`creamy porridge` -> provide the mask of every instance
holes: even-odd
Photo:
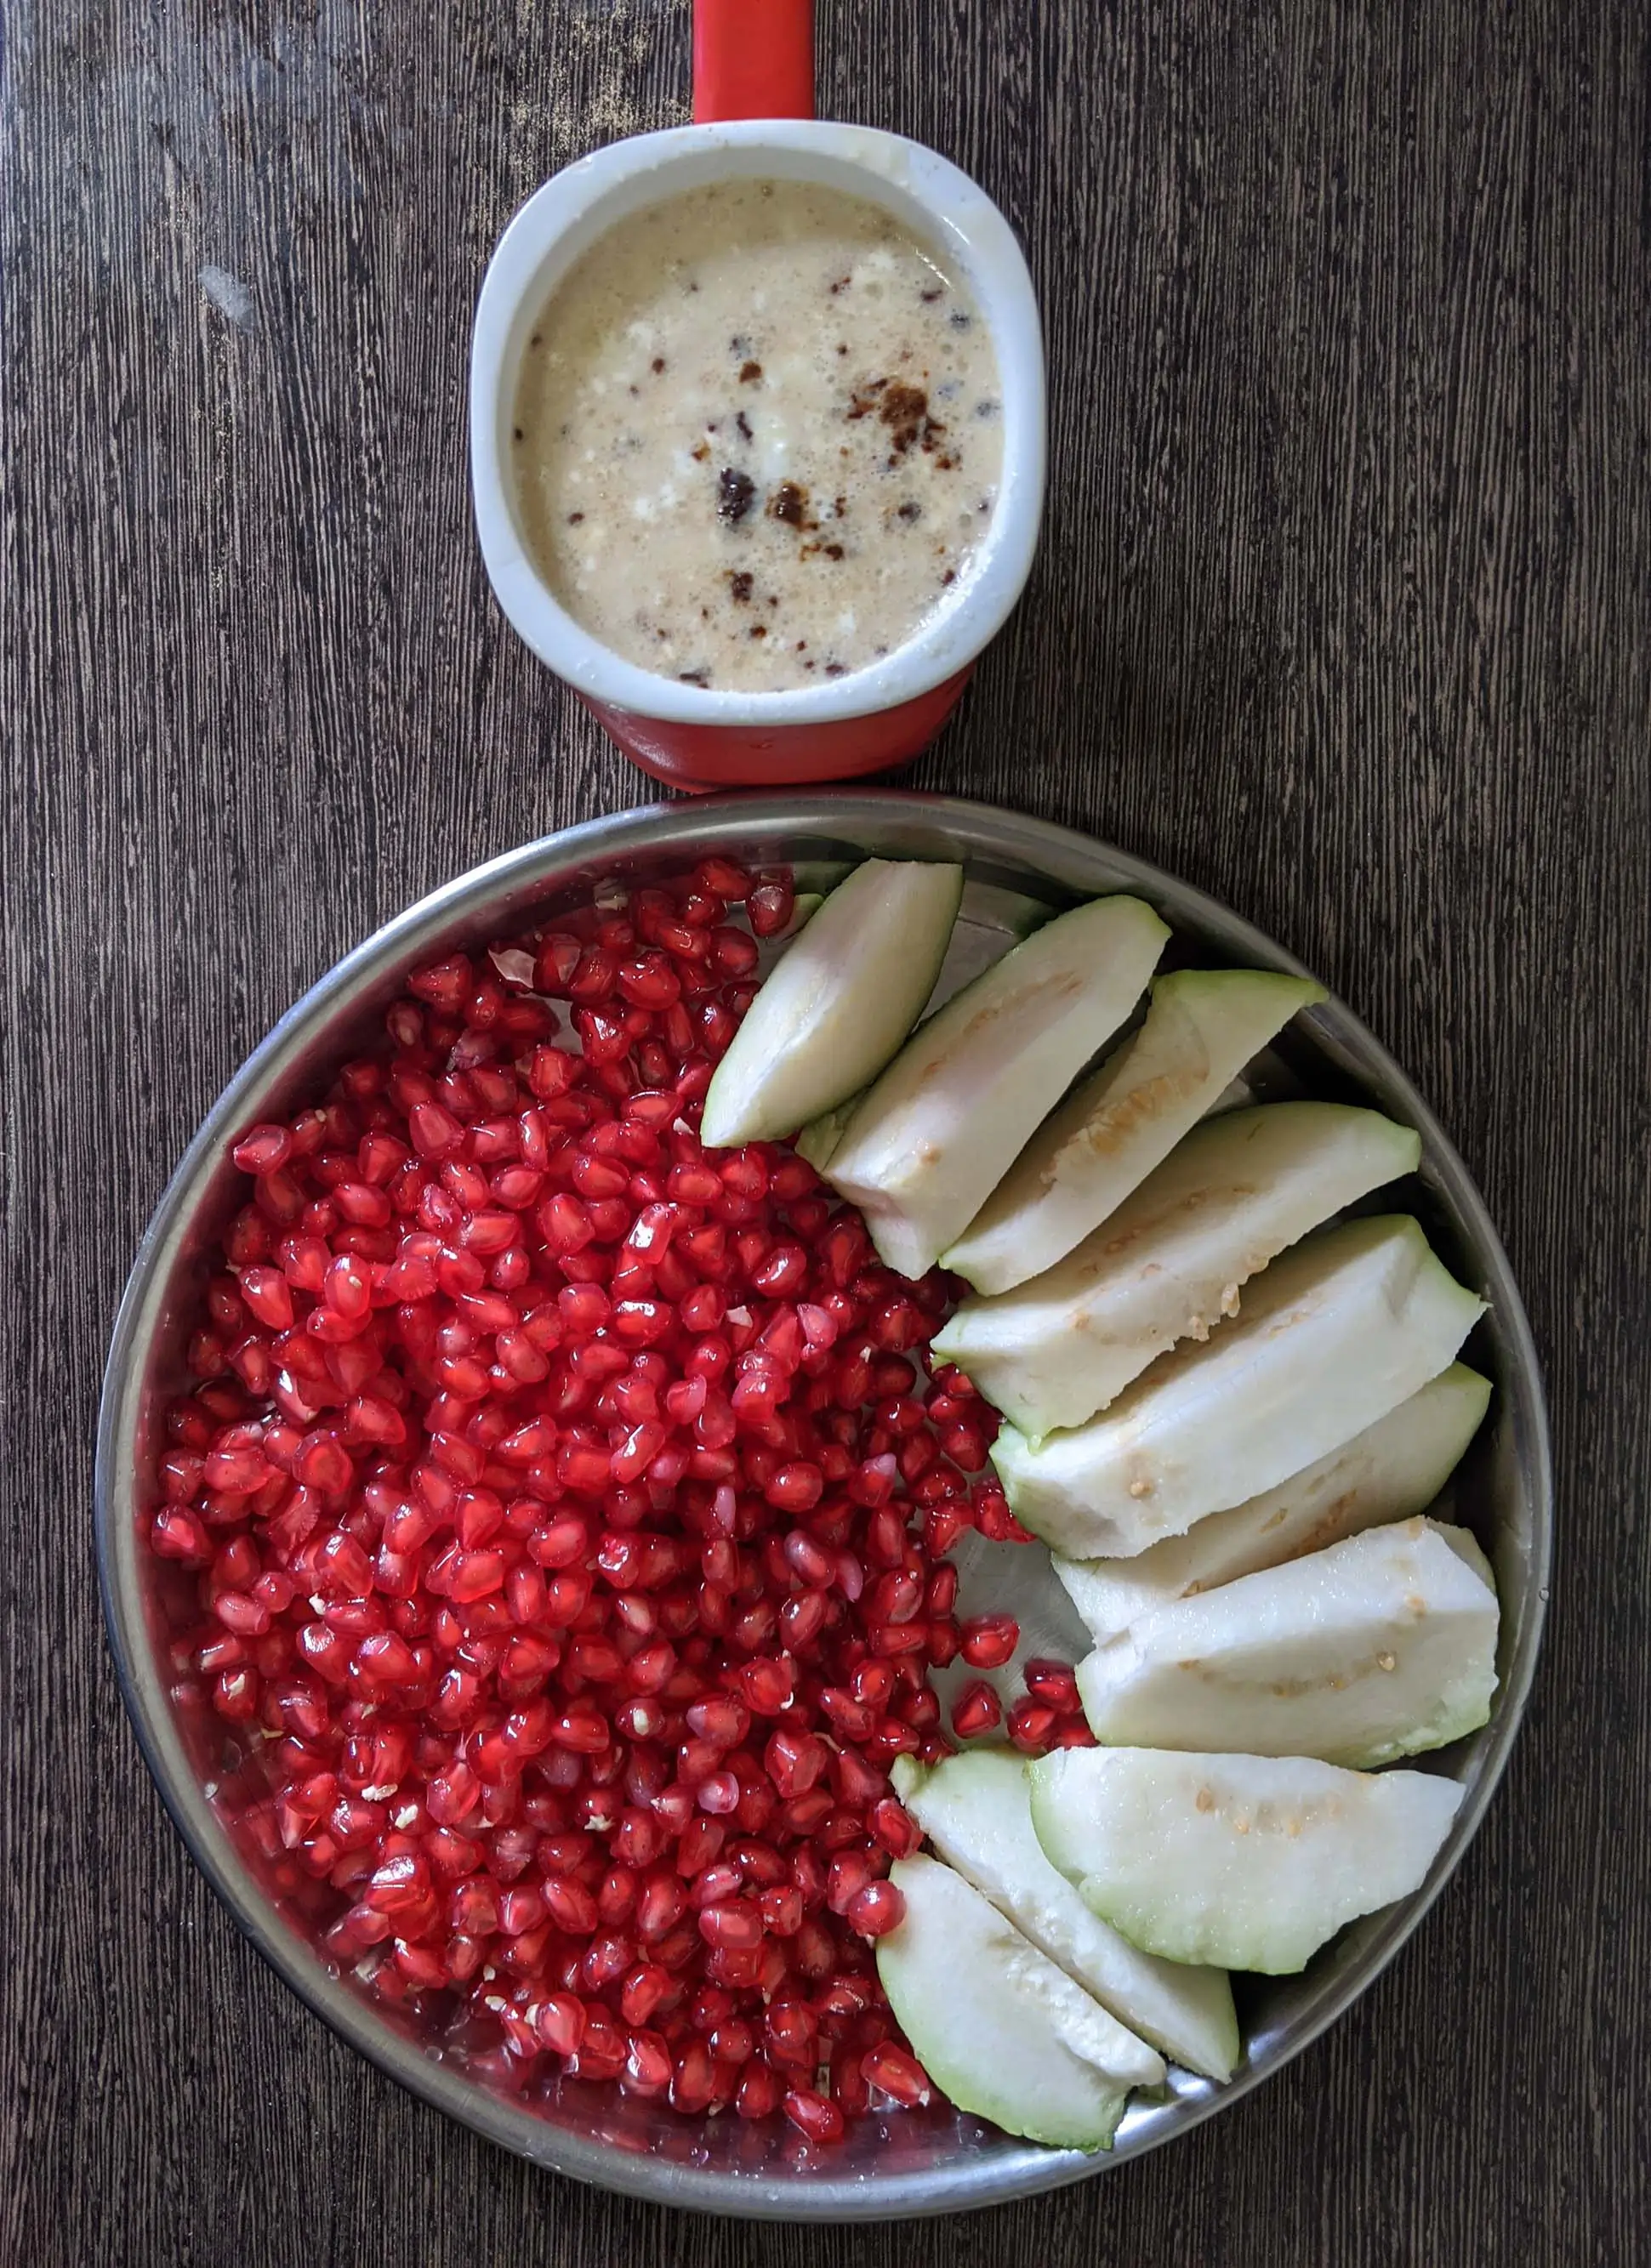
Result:
[[[512,439],[524,532],[535,565],[562,604],[594,637],[634,664],[691,684],[763,690],[803,687],[863,667],[904,642],[966,572],[995,503],[1003,449],[993,342],[970,297],[932,252],[873,202],[809,183],[751,180],[719,183],[646,209],[617,224],[585,254],[542,308],[523,359]]]

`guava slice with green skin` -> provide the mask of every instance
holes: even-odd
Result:
[[[1416,1515],[1433,1505],[1482,1422],[1491,1393],[1490,1381],[1457,1362],[1345,1445],[1270,1491],[1199,1521],[1183,1536],[1168,1537],[1132,1558],[1073,1560],[1052,1554],[1054,1572],[1095,1638],[1102,1643],[1157,1609],[1329,1546],[1370,1528]]]
[[[923,1024],[863,1099],[829,1161],[827,1177],[861,1211],[883,1262],[910,1278],[922,1278],[967,1224],[1075,1074],[1125,1020],[1146,983],[1170,932],[1153,909],[1137,898],[1117,896],[1087,903],[1046,924],[996,961]]]
[[[1033,1828],[1026,1762],[1009,1749],[977,1749],[925,1770],[909,1756],[896,1757],[891,1774],[896,1791],[940,1855],[1048,1956],[1123,2023],[1177,2064],[1218,2080],[1228,2079],[1242,2051],[1230,1986],[1224,1971],[1161,1962],[1139,1951],[1093,1911],[1046,1856]]]
[[[1249,1079],[1242,1075],[1230,1082],[1209,1105],[1202,1116],[1206,1120],[1243,1108],[1256,1106],[1258,1101],[1257,1093]]]
[[[1484,1305],[1448,1274],[1413,1219],[1378,1216],[1317,1232],[1254,1278],[1240,1314],[1200,1343],[1183,1343],[1162,1356],[1103,1412],[1080,1427],[1048,1434],[1036,1447],[1013,1425],[1002,1427],[991,1454],[1013,1512],[1021,1522],[1069,1557],[1127,1557],[1278,1484],[1364,1430],[1449,1365]]]
[[[1499,1608],[1489,1565],[1467,1531],[1418,1519],[1375,1528],[1322,1550],[1158,1609],[1085,1658],[1076,1675],[1087,1720],[1102,1744],[1195,1750],[1225,1747],[1269,1756],[1307,1756],[1362,1770],[1454,1742],[1486,1722],[1494,1690]]]
[[[1326,998],[1323,988],[1308,980],[1254,970],[1186,970],[1157,979],[1143,1025],[1042,1125],[963,1234],[944,1254],[945,1263],[985,1293],[1003,1292],[1053,1266],[1104,1222],[1212,1106],[1243,1067],[1298,1010]]]
[[[1270,1974],[1294,1973],[1347,1921],[1411,1895],[1425,1881],[1464,1793],[1457,1782],[1417,1771],[1360,1774],[1307,1758],[1227,1753],[1174,1755],[1131,1748],[1055,1751],[1032,1765],[1032,1817],[1046,1852],[1092,1909],[1143,1948],[1171,1960],[1209,1962]]]
[[[799,891],[794,895],[792,917],[785,927],[778,934],[778,942],[788,943],[804,929],[825,901],[822,893]]]
[[[841,1104],[810,1121],[796,1137],[792,1145],[818,1174],[823,1177],[861,1098],[863,1089]]]
[[[963,1367],[974,1382],[1029,1439],[1077,1425],[1107,1406],[1156,1357],[1182,1338],[1206,1339],[1215,1322],[1241,1310],[1241,1287],[1279,1254],[1369,1191],[1414,1170],[1421,1153],[1419,1136],[1378,1113],[1334,1103],[1293,1101],[1233,1110],[1195,1127],[1146,1180],[1080,1245],[1051,1268],[1010,1291],[963,1301],[934,1342],[935,1352]]]
[[[712,1078],[704,1103],[702,1139],[719,1148],[789,1135],[866,1086],[894,1057],[919,1016],[939,977],[961,901],[964,876],[960,865],[866,859],[831,892],[766,978]]]
[[[891,2008],[921,2063],[954,2106],[1041,2144],[1092,2151],[1109,2146],[1133,2087],[1159,2085],[1167,2074],[1161,2058],[1114,2020],[955,1871],[931,1857],[918,1856],[896,1863],[889,1878],[904,1896],[907,1909],[900,1926],[877,1941],[876,1965]]]
[[[1055,909],[1019,892],[974,880],[966,880],[957,921],[932,997],[935,1012],[1006,952],[1053,917]],[[792,1145],[822,1177],[866,1091],[863,1087],[803,1127]]]

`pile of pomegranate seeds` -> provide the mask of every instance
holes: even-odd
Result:
[[[520,2092],[566,2073],[694,2112],[784,2113],[810,2142],[834,2142],[857,2111],[927,2102],[931,2083],[898,2035],[875,1974],[873,1942],[903,1918],[888,1866],[921,1841],[886,1777],[895,1756],[947,1752],[932,1668],[1006,1662],[1020,1636],[1007,1616],[958,1624],[950,1550],[966,1527],[1006,1541],[1021,1535],[985,1466],[996,1418],[960,1373],[924,1359],[950,1301],[944,1277],[911,1285],[878,1264],[864,1226],[784,1147],[707,1152],[695,1133],[711,1071],[755,993],[759,938],[790,924],[792,881],[710,859],[682,882],[582,909],[537,936],[421,969],[387,1013],[382,1051],[344,1065],[328,1100],[236,1144],[254,1195],[231,1226],[188,1357],[195,1388],[171,1412],[150,1543],[172,1564],[173,1690],[222,1813],[276,1897],[343,1972],[472,2072]],[[1034,1661],[1006,1729],[1026,1752],[1086,1736],[1069,1667]],[[998,1694],[979,1682],[956,1705],[960,1735],[999,1723]]]

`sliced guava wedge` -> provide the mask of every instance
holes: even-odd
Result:
[[[1029,1438],[1079,1425],[1108,1404],[1156,1357],[1182,1338],[1205,1339],[1220,1319],[1240,1312],[1242,1286],[1283,1250],[1367,1193],[1415,1169],[1420,1138],[1377,1112],[1334,1103],[1292,1101],[1233,1110],[1195,1127],[1155,1171],[1074,1250],[1050,1268],[1008,1292],[963,1301],[934,1342],[936,1352],[963,1367],[985,1395]]]
[[[1173,1755],[1140,1748],[1055,1751],[1032,1766],[1032,1815],[1045,1852],[1093,1910],[1139,1946],[1165,1958],[1274,1974],[1296,1972],[1346,1921],[1390,1904],[1421,1887],[1454,1820],[1464,1791],[1457,1782],[1419,1771],[1359,1774],[1308,1758],[1227,1753]]]
[[[1260,1098],[1254,1085],[1247,1077],[1242,1075],[1230,1082],[1209,1105],[1202,1116],[1207,1119],[1240,1108],[1257,1105]]]
[[[1050,921],[997,961],[924,1023],[866,1095],[829,1160],[828,1179],[861,1211],[884,1263],[912,1278],[922,1277],[971,1218],[1071,1079],[1129,1015],[1170,933],[1157,915],[1139,899],[1117,896],[1090,902]]]
[[[1033,1828],[1026,1760],[1006,1749],[976,1749],[926,1769],[908,1756],[896,1757],[891,1775],[897,1794],[940,1854],[1043,1953],[1124,2024],[1177,2064],[1220,2080],[1229,2077],[1242,2051],[1230,1986],[1224,1971],[1159,1961],[1142,1953],[1093,1912],[1046,1856]]]
[[[1421,1518],[1368,1529],[1336,1545],[1156,1610],[1084,1659],[1076,1674],[1090,1727],[1102,1743],[1195,1750],[1222,1747],[1274,1756],[1304,1756],[1360,1769],[1450,1743],[1486,1722],[1495,1686],[1499,1608],[1491,1569],[1468,1531]]]
[[[1161,2057],[1115,2020],[954,1869],[932,1858],[918,1856],[896,1863],[889,1876],[906,1899],[904,1918],[876,1944],[879,1974],[894,2014],[932,2079],[958,2109],[991,2120],[1006,2131],[1050,2146],[1092,2151],[1109,2146],[1132,2087],[1159,2085],[1167,2074]]]
[[[1183,1343],[1161,1357],[1100,1415],[1080,1427],[1046,1435],[1036,1446],[1013,1425],[1002,1427],[991,1454],[1017,1519],[1069,1557],[1128,1557],[1282,1482],[1370,1425],[1449,1364],[1485,1304],[1449,1276],[1414,1219],[1379,1215],[1319,1232],[1285,1255],[1256,1279],[1238,1318],[1222,1323],[1204,1344]]]
[[[964,876],[961,865],[868,858],[833,889],[767,977],[717,1069],[705,1098],[701,1138],[711,1147],[788,1136],[868,1085],[896,1053],[922,1012],[939,976],[961,901]]]
[[[823,1177],[862,1096],[863,1089],[841,1104],[821,1114],[803,1127],[794,1138],[793,1146],[816,1173]]]
[[[946,1264],[987,1294],[1005,1292],[1051,1267],[1104,1222],[1219,1099],[1234,1078],[1298,1010],[1326,997],[1321,985],[1271,972],[1185,970],[1156,980],[1145,1022],[1040,1128],[964,1233],[944,1254]]]
[[[1159,1608],[1323,1548],[1373,1527],[1417,1515],[1433,1505],[1480,1425],[1492,1393],[1489,1381],[1457,1362],[1353,1439],[1283,1484],[1243,1504],[1200,1521],[1183,1535],[1166,1538],[1132,1558],[1074,1560],[1051,1554],[1053,1569],[1095,1638],[1103,1642]]]
[[[824,902],[825,893],[799,890],[794,893],[791,919],[771,941],[775,943],[789,943],[806,927]]]

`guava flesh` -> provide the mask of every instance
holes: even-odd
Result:
[[[829,894],[765,980],[715,1071],[705,1100],[701,1138],[712,1147],[789,1136],[868,1085],[896,1053],[927,1003],[944,961],[962,896],[963,875],[960,865],[869,858]]]
[[[1095,1640],[1103,1642],[1159,1608],[1326,1547],[1372,1527],[1414,1516],[1432,1507],[1478,1428],[1492,1394],[1489,1381],[1458,1362],[1345,1445],[1270,1491],[1199,1521],[1183,1535],[1167,1538],[1132,1558],[1075,1560],[1051,1554],[1053,1570]]]
[[[1157,2053],[1119,2024],[953,1868],[921,1854],[896,1863],[889,1876],[906,1899],[902,1923],[877,1941],[877,1968],[891,2008],[921,2063],[956,2109],[992,2120],[1007,2132],[1054,2146],[1092,2151],[1109,2146],[1133,2087],[1161,2083],[1166,2067]]]
[[[1222,1319],[1242,1311],[1242,1287],[1280,1252],[1372,1189],[1413,1170],[1419,1156],[1419,1138],[1376,1112],[1336,1104],[1300,1101],[1235,1110],[1199,1124],[1101,1226],[1055,1266],[1010,1291],[963,1301],[935,1341],[936,1352],[963,1367],[978,1388],[1030,1439],[1080,1424],[1109,1404],[1157,1356],[1184,1337],[1202,1341]]]
[[[866,1094],[829,1160],[828,1178],[862,1213],[884,1263],[911,1278],[924,1276],[972,1217],[1074,1075],[1126,1019],[1147,981],[1169,933],[1164,923],[1140,900],[1119,896],[1091,902],[1049,922],[997,961],[924,1023]]]
[[[1003,1426],[991,1454],[1016,1517],[1068,1557],[1129,1557],[1279,1484],[1363,1431],[1448,1366],[1484,1305],[1448,1274],[1414,1219],[1375,1216],[1317,1233],[1283,1256],[1257,1278],[1238,1317],[1218,1327],[1205,1343],[1184,1342],[1161,1357],[1103,1412],[1080,1428],[1050,1433],[1035,1445],[1012,1425]]]
[[[1298,1010],[1325,998],[1322,987],[1308,980],[1256,970],[1186,970],[1157,980],[1145,1023],[1041,1126],[963,1234],[945,1254],[946,1264],[984,1292],[1000,1292],[1040,1274],[1070,1252],[1113,1212],[1215,1103],[1232,1080]]]
[[[1195,1750],[1227,1747],[1260,1755],[1309,1756],[1356,1769],[1447,1745],[1486,1722],[1495,1687],[1499,1606],[1487,1563],[1467,1531],[1416,1518],[1367,1530],[1331,1547],[1158,1609],[1087,1656],[1076,1673],[1087,1720],[1102,1744]]]
[[[1173,1755],[1139,1748],[1057,1751],[1032,1766],[1032,1811],[1036,1832],[1051,1863],[1077,1887],[1086,1904],[1139,1947],[1165,1958],[1274,1974],[1296,1972],[1347,1921],[1411,1895],[1425,1881],[1464,1793],[1456,1781],[1417,1771],[1357,1773],[1301,1756],[1279,1758],[1231,1752]]]
[[[1242,2051],[1230,1986],[1222,1970],[1168,1962],[1144,1954],[1095,1914],[1044,1853],[1033,1828],[1027,1763],[1012,1750],[977,1748],[926,1769],[907,1756],[896,1759],[891,1774],[896,1792],[940,1854],[1047,1955],[1120,2021],[1176,2063],[1220,2080],[1229,2077]]]

